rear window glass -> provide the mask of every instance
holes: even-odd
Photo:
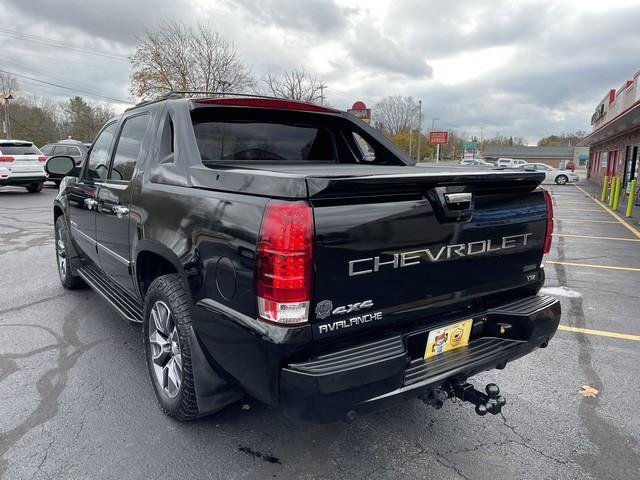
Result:
[[[279,123],[257,122],[233,122],[205,121],[194,123],[194,132],[202,160],[204,165],[230,161],[289,161],[293,162],[310,161],[336,163],[335,141],[331,131],[323,127]]]
[[[0,152],[5,155],[41,155],[37,148],[33,145],[0,145]]]

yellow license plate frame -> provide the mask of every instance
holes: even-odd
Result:
[[[454,350],[468,345],[471,331],[473,323],[473,319],[468,319],[440,327],[429,332],[424,355],[425,360],[442,354],[448,351]]]

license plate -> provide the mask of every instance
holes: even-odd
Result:
[[[455,349],[468,345],[471,330],[473,322],[472,318],[457,323],[448,325],[431,331],[428,337],[424,358],[427,359]]]

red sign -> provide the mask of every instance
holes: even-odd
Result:
[[[429,143],[432,144],[447,144],[448,142],[448,131],[431,131],[429,134]]]
[[[351,109],[347,110],[347,112],[364,121],[370,124],[371,118],[371,109],[367,108],[364,102],[358,101],[353,104]]]

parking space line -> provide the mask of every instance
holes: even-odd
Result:
[[[630,267],[624,267],[603,265],[585,264],[581,263],[567,262],[560,261],[546,260],[545,263],[569,266],[583,267],[587,268],[606,269],[626,271],[640,272],[640,268]]]
[[[640,239],[628,238],[611,237],[593,236],[582,235],[568,234],[553,233],[553,237],[563,237],[580,238],[585,239],[606,240],[621,241],[640,242]]]
[[[566,221],[582,223],[596,223],[613,224],[617,224],[620,223],[616,221],[600,220],[579,219],[573,218],[562,218],[554,217],[554,220],[562,221]]]
[[[590,199],[608,213],[612,216],[621,224],[629,230],[636,236],[640,239],[640,232],[632,226],[623,220],[619,215],[608,208],[601,202],[592,197],[589,193],[580,187],[575,184],[575,187],[586,195]]]
[[[581,333],[591,335],[601,336],[620,339],[631,340],[636,341],[640,341],[640,335],[636,335],[614,332],[575,327],[564,325],[559,325],[558,330],[567,331],[577,333]]]
[[[600,213],[602,212],[598,209],[590,208],[562,208],[561,211],[564,212],[591,212]]]

